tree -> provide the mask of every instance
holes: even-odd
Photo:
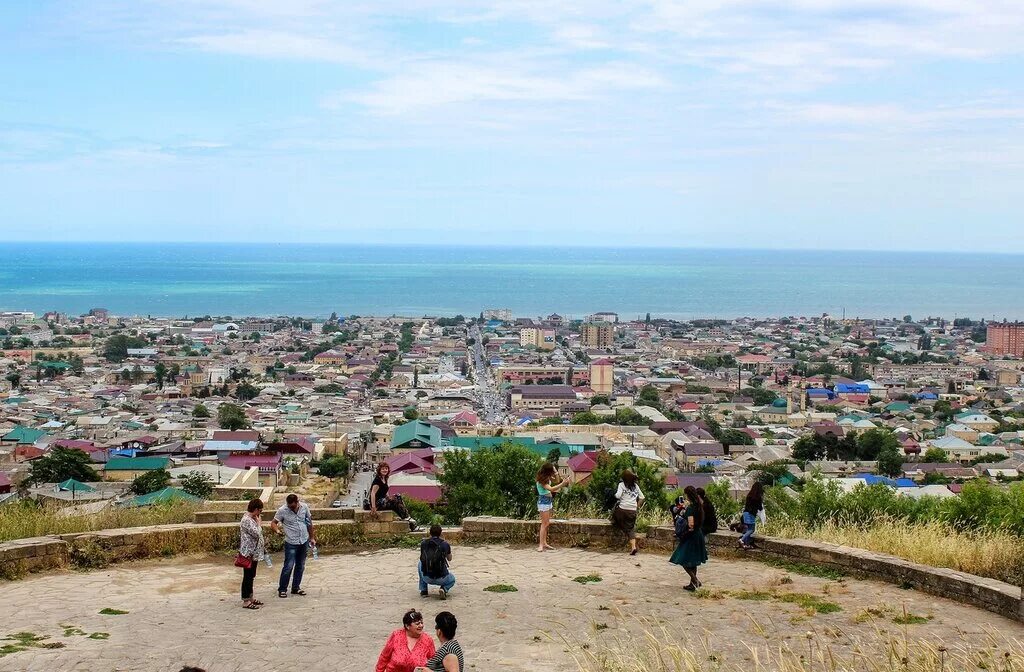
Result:
[[[167,371],[166,365],[159,361],[154,368],[154,373],[158,389],[162,389],[164,381]]]
[[[929,447],[924,453],[921,458],[924,463],[948,463],[949,461],[948,454],[940,448],[934,447]]]
[[[414,408],[410,407],[403,410],[403,417],[407,420],[411,421],[419,419],[419,412]]]
[[[546,461],[552,463],[553,465],[557,465],[561,457],[561,448],[555,447],[550,449],[546,457]]]
[[[719,441],[726,447],[736,445],[753,445],[754,441],[752,437],[745,432],[735,429],[723,429]]]
[[[5,376],[6,380],[10,383],[13,390],[17,390],[20,388],[21,378],[20,374],[13,372]]]
[[[877,457],[877,467],[878,473],[884,475],[895,478],[902,474],[902,468],[904,460],[902,452],[897,447],[887,444],[882,447]]]
[[[34,460],[30,464],[30,471],[27,482],[32,484],[45,483],[57,483],[69,479],[73,479],[84,482],[98,481],[99,477],[91,465],[89,455],[82,450],[62,447],[55,447],[45,455]]]
[[[413,388],[419,388],[419,367],[414,367],[413,378]]]
[[[868,461],[872,461],[878,459],[882,452],[889,450],[894,450],[899,452],[900,448],[899,442],[895,435],[891,432],[883,429],[873,429],[861,433],[857,438],[857,459]]]
[[[235,394],[236,398],[242,401],[247,401],[252,399],[259,395],[260,390],[255,386],[247,381],[244,381],[236,387]]]
[[[132,492],[138,495],[143,495],[163,489],[169,485],[171,478],[170,473],[165,469],[161,468],[147,472],[135,478],[132,483],[131,488]]]
[[[213,492],[214,488],[214,480],[210,475],[199,471],[192,471],[179,480],[181,488],[187,493],[201,499],[209,499]]]
[[[591,407],[598,404],[609,405],[610,401],[608,395],[594,395],[590,400]]]
[[[200,419],[210,418],[211,416],[209,409],[203,404],[199,403],[193,408],[192,415],[193,418]]]
[[[827,458],[827,447],[822,437],[816,434],[810,434],[799,437],[794,444],[792,452],[792,458],[801,462],[821,460]]]
[[[542,463],[541,457],[523,446],[509,442],[493,447],[484,448],[473,452],[465,451],[453,451],[446,454],[445,467],[439,478],[445,503],[443,510],[447,521],[457,523],[467,516],[482,515],[497,515],[523,519],[535,511],[536,498],[535,477]]]
[[[587,486],[587,492],[590,498],[599,508],[603,509],[609,492],[614,492],[624,470],[631,469],[637,477],[637,482],[646,499],[645,507],[654,510],[663,510],[668,507],[669,499],[662,474],[649,463],[641,461],[628,451],[615,455],[601,450],[596,457],[596,465]]]
[[[119,363],[124,361],[128,356],[127,350],[130,348],[142,348],[148,346],[148,341],[139,337],[123,335],[115,335],[107,339],[104,345],[103,355],[109,362]]]
[[[741,391],[742,395],[752,397],[754,404],[758,406],[766,406],[772,404],[778,397],[774,392],[760,387],[749,387],[751,388],[746,388]]]
[[[233,431],[249,428],[250,422],[241,406],[229,403],[222,403],[218,408],[218,423],[221,428]]]
[[[319,465],[318,470],[321,475],[330,478],[335,478],[344,476],[348,474],[350,469],[350,461],[348,457],[344,455],[332,455],[322,460]]]

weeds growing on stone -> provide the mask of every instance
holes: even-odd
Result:
[[[65,645],[59,642],[46,642],[47,637],[38,635],[31,632],[19,632],[8,635],[2,641],[10,643],[4,644],[0,644],[0,658],[15,653],[27,650],[31,648],[41,648],[52,649],[63,648]]]
[[[768,557],[762,557],[758,559],[764,564],[791,572],[797,574],[814,577],[835,580],[842,580],[846,576],[842,571],[835,569],[817,565]]]
[[[126,508],[112,508],[99,513],[79,516],[67,515],[67,511],[59,507],[41,505],[29,500],[0,507],[0,541],[58,534],[86,532],[106,529],[182,523],[191,522],[198,507],[191,503],[177,503],[148,507]]]
[[[111,608],[105,608],[101,610],[100,609],[99,614],[104,615],[122,615],[127,614],[130,612],[123,610]]]

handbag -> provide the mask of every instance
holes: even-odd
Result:
[[[253,561],[250,557],[238,553],[235,558],[234,565],[244,569],[248,569],[252,567]]]

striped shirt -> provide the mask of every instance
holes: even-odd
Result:
[[[443,663],[446,656],[453,655],[457,657],[459,672],[463,672],[464,666],[464,662],[463,653],[461,647],[456,639],[452,639],[442,644],[437,650],[434,656],[426,662],[426,667],[435,672],[444,672],[445,669]]]

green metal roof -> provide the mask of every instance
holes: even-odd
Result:
[[[128,506],[143,506],[181,501],[197,502],[202,500],[182,490],[172,487],[167,487],[160,490],[133,498],[130,502]]]
[[[451,444],[457,447],[473,450],[477,450],[481,448],[497,446],[506,443],[510,443],[523,446],[532,449],[536,442],[533,437],[483,437],[468,436],[454,438]]]
[[[441,434],[438,428],[425,422],[418,420],[414,420],[395,428],[392,436],[391,447],[394,448],[408,444],[416,440],[423,445],[419,447],[437,447],[441,445]]]
[[[106,465],[106,471],[147,471],[167,468],[170,459],[166,457],[138,457],[134,458],[120,457],[114,457],[109,459]]]
[[[45,431],[18,425],[0,438],[0,440],[10,442],[15,442],[19,444],[33,444],[46,434]]]
[[[97,490],[93,487],[75,479],[68,479],[65,481],[57,485],[58,489],[63,491],[86,492],[91,492]]]

